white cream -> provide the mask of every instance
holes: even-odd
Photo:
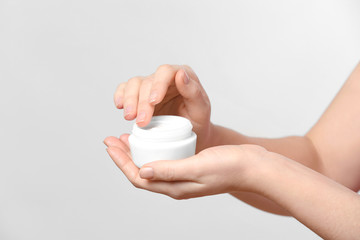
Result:
[[[142,128],[138,127],[136,123],[134,125],[129,140],[132,158],[136,166],[140,168],[145,164],[157,160],[175,160],[189,157],[195,154],[197,136],[192,130],[192,123],[187,119],[182,117],[176,116],[162,115],[164,116],[155,116],[147,126]]]

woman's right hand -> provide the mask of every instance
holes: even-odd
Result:
[[[114,101],[117,108],[124,109],[124,117],[127,121],[136,119],[138,126],[143,127],[147,125],[153,116],[158,115],[176,115],[184,117],[190,120],[193,126],[193,130],[197,135],[197,152],[209,147],[213,126],[210,121],[210,116],[211,108],[209,99],[206,93],[194,71],[189,66],[183,65],[161,65],[153,74],[143,77],[134,77],[127,81],[119,85],[114,95]]]

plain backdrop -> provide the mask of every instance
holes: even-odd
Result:
[[[116,86],[134,76],[151,74],[161,64],[188,64],[196,71],[212,102],[212,121],[251,136],[274,137],[305,134],[324,111],[359,60],[360,50],[360,1],[353,0],[291,1],[233,1],[105,0],[64,0],[60,1],[38,0],[0,0],[0,236],[0,240],[156,239],[320,239],[295,219],[273,215],[253,208],[226,194],[180,201],[161,195],[134,188],[110,159],[102,142],[106,136],[129,132],[132,122],[126,122],[122,117],[122,111],[115,109],[112,99]]]

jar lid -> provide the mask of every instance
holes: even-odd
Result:
[[[185,139],[191,136],[192,132],[192,125],[190,121],[184,117],[168,115],[163,115],[161,116],[154,116],[148,125],[144,127],[140,127],[134,124],[132,131],[133,135],[145,141],[152,141],[161,142],[176,141]]]

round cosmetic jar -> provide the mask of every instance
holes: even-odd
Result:
[[[135,165],[140,168],[145,164],[157,160],[175,160],[189,157],[195,154],[197,136],[192,130],[192,124],[188,119],[177,116],[164,115],[153,117],[149,124],[144,127],[138,127],[136,123],[133,125],[132,133],[129,137],[129,141],[131,153]]]

